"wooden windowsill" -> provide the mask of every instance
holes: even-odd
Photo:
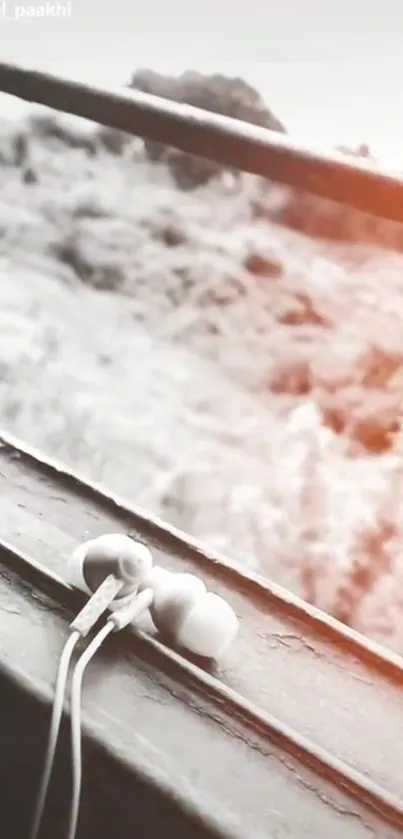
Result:
[[[180,534],[87,483],[5,435],[0,442],[0,704],[5,735],[0,767],[10,835],[25,837],[44,749],[56,668],[71,620],[83,599],[62,582],[65,560],[78,541],[111,531],[133,531],[155,548],[156,560],[170,569],[197,572],[211,589],[227,597],[242,623],[239,637],[218,671],[211,672],[205,662],[190,662],[131,629],[109,640],[87,671],[84,695],[85,753],[83,808],[79,838],[111,836],[111,824],[116,824],[121,839],[131,836],[162,837],[174,830],[177,836],[214,836],[235,839],[269,836],[319,839],[399,836],[403,822],[401,753],[403,661],[375,646],[273,585],[249,576]],[[65,732],[49,809],[48,834],[53,839],[64,836],[63,813],[69,798],[69,751]]]

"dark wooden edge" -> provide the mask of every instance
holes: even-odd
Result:
[[[294,618],[327,639],[343,651],[355,655],[369,666],[401,684],[403,680],[403,657],[374,642],[298,597],[281,586],[254,572],[244,569],[240,564],[217,552],[212,551],[201,543],[155,516],[109,492],[102,486],[85,478],[54,459],[45,457],[42,453],[5,432],[0,431],[0,444],[11,457],[23,458],[37,470],[70,489],[76,494],[95,502],[106,510],[111,510],[127,523],[128,532],[139,532],[149,541],[162,549],[183,557],[200,569],[214,567],[214,574],[233,588],[269,607],[273,605],[287,615]]]
[[[370,166],[350,161],[340,153],[326,154],[298,145],[282,134],[233,119],[136,91],[106,89],[0,61],[0,90],[28,101],[38,103],[140,136],[146,137],[191,153],[212,159],[229,167],[246,171],[349,205],[359,210],[399,222],[403,222],[403,180],[379,172]]]
[[[168,648],[157,639],[131,628],[122,633],[123,643],[141,658],[163,670],[180,682],[207,695],[232,718],[237,718],[242,726],[256,731],[319,775],[358,799],[389,822],[403,827],[403,802],[368,778],[271,715],[265,712],[217,679],[201,666],[203,662],[195,663],[184,658],[179,651]],[[47,598],[62,607],[69,622],[86,601],[86,596],[74,590],[60,577],[6,543],[0,541],[0,573],[7,575],[8,579],[14,578],[15,584],[39,592]],[[0,671],[15,679],[12,668],[0,660]],[[32,683],[20,676],[28,692],[32,687]],[[133,772],[137,775],[137,768],[133,766]]]
[[[112,811],[115,819],[119,810],[125,823],[125,836],[129,834],[128,825],[132,824],[133,831],[146,825],[148,838],[158,839],[167,832],[178,831],[177,835],[186,839],[190,835],[199,839],[246,839],[232,818],[223,811],[213,810],[199,797],[192,786],[190,795],[185,780],[162,773],[152,750],[147,756],[147,743],[142,738],[142,754],[126,751],[112,739],[110,732],[102,726],[94,724],[89,715],[83,714],[83,736],[86,742],[86,794],[83,801],[83,811],[80,815],[80,837],[83,820],[87,825],[86,839],[96,839],[107,834],[108,813]],[[39,775],[42,767],[50,718],[51,694],[47,686],[28,678],[0,655],[0,706],[3,721],[8,719],[7,734],[3,735],[0,759],[0,778],[4,776],[11,785],[5,798],[3,785],[1,813],[3,827],[6,823],[10,829],[16,824],[21,831],[21,839],[27,835],[27,824],[32,815]],[[50,832],[45,834],[53,839],[65,835],[68,803],[72,792],[66,780],[66,769],[69,765],[69,735],[64,717],[55,771],[56,779],[53,783],[44,821]],[[28,754],[21,755],[21,743],[25,739]],[[18,733],[17,742],[9,742],[9,736],[16,737],[16,729]],[[114,808],[110,800],[111,794],[118,801]]]

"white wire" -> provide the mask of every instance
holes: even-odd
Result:
[[[73,674],[71,690],[71,735],[72,757],[72,794],[68,834],[68,839],[75,839],[79,814],[82,780],[81,722],[81,703],[82,683],[85,669],[104,641],[110,633],[114,631],[114,624],[108,621],[97,634],[78,660]]]
[[[61,654],[56,683],[52,714],[47,749],[36,806],[30,830],[29,839],[37,839],[40,827],[53,766],[62,716],[68,671],[72,655],[81,635],[78,632],[73,631],[70,635]]]

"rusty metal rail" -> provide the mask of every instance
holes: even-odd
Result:
[[[0,62],[0,91],[71,114],[78,115],[105,125],[170,145],[182,150],[212,159],[234,169],[243,170],[350,206],[359,210],[397,222],[403,222],[403,180],[378,172],[374,168],[348,160],[340,154],[327,155],[296,144],[286,136],[250,124],[133,90],[111,90]]]

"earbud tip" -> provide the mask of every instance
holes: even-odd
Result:
[[[152,589],[154,593],[154,605],[157,610],[168,602],[176,602],[191,598],[192,599],[205,593],[206,589],[203,581],[194,575],[187,573],[175,573],[161,567],[154,566],[150,571],[145,580],[146,585]]]
[[[150,586],[153,591],[154,597],[150,609],[151,616],[158,630],[172,638],[176,637],[187,615],[197,601],[206,594],[204,582],[194,575],[187,573],[176,574],[159,569]]]
[[[88,540],[76,548],[68,562],[67,571],[68,580],[71,585],[87,593],[93,593],[110,573],[121,579],[124,584],[119,597],[123,596],[136,588],[149,573],[153,563],[152,555],[147,546],[122,533],[111,533]]]
[[[91,594],[91,591],[87,584],[83,574],[83,568],[88,546],[93,540],[90,540],[77,546],[67,561],[66,572],[66,580],[71,586],[88,594]]]
[[[164,595],[169,590],[170,590],[176,575],[172,572],[158,565],[153,565],[145,576],[140,586],[140,589],[150,588],[154,594],[154,600],[159,597]]]
[[[178,643],[194,654],[208,658],[218,659],[225,653],[237,634],[239,626],[239,621],[232,608],[224,599],[213,593],[209,592],[197,601],[183,623],[177,636]]]

